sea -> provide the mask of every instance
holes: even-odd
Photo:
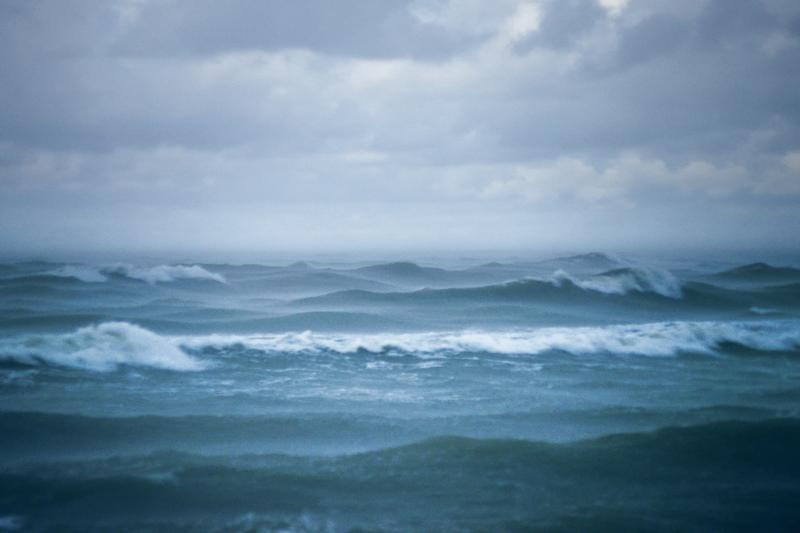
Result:
[[[800,269],[788,263],[634,259],[594,252],[548,258],[460,259],[264,261],[251,263],[10,261],[0,265],[0,531],[343,532],[800,531]]]

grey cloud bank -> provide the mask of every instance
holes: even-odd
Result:
[[[800,230],[800,3],[780,0],[630,1],[595,0],[338,2],[175,1],[122,0],[111,2],[4,1],[0,5],[0,241],[4,251],[26,253],[75,249],[196,250],[488,248],[691,247],[797,249]]]

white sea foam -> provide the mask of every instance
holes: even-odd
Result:
[[[596,327],[556,327],[508,331],[472,331],[384,334],[338,334],[310,332],[246,336],[218,335],[191,337],[173,337],[161,336],[135,325],[122,322],[110,322],[83,328],[69,334],[27,336],[0,340],[0,359],[9,359],[28,364],[44,363],[100,371],[110,371],[121,365],[142,366],[181,371],[201,370],[207,366],[189,354],[205,348],[225,349],[243,347],[269,354],[413,354],[421,358],[440,359],[459,353],[534,354],[557,351],[575,355],[608,354],[627,356],[639,355],[668,357],[685,353],[717,355],[726,344],[734,344],[758,351],[774,352],[800,350],[800,323],[792,321],[772,322],[672,322]]]
[[[107,274],[120,274],[130,278],[141,280],[151,284],[171,282],[182,279],[202,279],[216,281],[220,283],[226,283],[225,278],[220,274],[211,272],[198,265],[162,265],[147,267],[138,266],[127,264],[118,264],[111,266],[106,266],[101,268],[101,272]]]
[[[151,284],[172,282],[183,279],[201,279],[215,281],[221,283],[227,283],[226,279],[220,274],[212,272],[198,265],[173,265],[139,266],[121,263],[112,265],[106,265],[97,267],[85,265],[66,265],[47,273],[56,276],[73,277],[85,282],[104,282],[108,280],[108,276],[114,274],[121,275],[129,278],[141,280]]]
[[[638,292],[652,292],[666,297],[678,299],[682,297],[682,288],[680,282],[670,273],[666,271],[652,268],[634,267],[592,276],[585,279],[577,279],[561,269],[553,273],[552,282],[559,286],[566,281],[584,289],[596,291],[608,294],[626,294],[633,291]]]
[[[397,334],[334,334],[309,332],[253,336],[208,336],[182,339],[180,343],[190,349],[209,347],[223,348],[238,345],[271,353],[331,353],[354,354],[359,352],[378,353],[411,353],[424,357],[437,358],[460,352],[483,352],[501,354],[536,354],[551,351],[562,351],[577,355],[605,353],[624,355],[672,356],[682,353],[716,354],[724,344],[733,343],[758,351],[786,351],[800,349],[800,324],[793,322],[735,322],[662,322],[637,325],[622,325],[598,327],[560,327],[494,332],[471,331]]]
[[[204,367],[201,363],[183,351],[175,340],[161,336],[138,326],[123,322],[108,322],[97,325],[81,328],[72,333],[65,334],[33,335],[0,340],[0,359],[8,359],[27,364],[37,364],[42,363],[100,371],[110,371],[121,365],[127,365],[160,368],[179,371],[199,370]]]
[[[47,273],[51,275],[63,277],[70,277],[78,279],[85,282],[94,283],[103,282],[107,281],[107,277],[97,268],[83,265],[66,265]]]

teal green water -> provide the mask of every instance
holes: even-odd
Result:
[[[720,272],[686,269],[676,273],[592,254],[542,263],[493,263],[453,269],[405,263],[343,266],[305,265],[74,265],[36,262],[2,265],[0,279],[0,531],[790,531],[800,528],[800,459],[800,270],[755,264]]]

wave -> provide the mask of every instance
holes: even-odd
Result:
[[[556,306],[573,306],[578,311],[598,307],[629,307],[639,312],[642,305],[671,312],[695,308],[715,309],[720,307],[740,307],[742,311],[753,305],[751,295],[740,291],[728,290],[709,285],[694,283],[685,287],[669,273],[656,270],[632,268],[615,270],[598,275],[580,279],[561,271],[546,279],[530,277],[497,284],[450,288],[429,288],[408,292],[376,292],[364,290],[349,290],[333,292],[325,295],[293,300],[293,304],[306,307],[354,306],[363,305],[412,305],[416,306],[447,305],[463,302],[484,305],[490,302],[512,302],[530,305],[548,305],[547,310],[557,310]],[[745,306],[743,300],[750,304]]]
[[[180,371],[201,370],[203,365],[185,352],[173,341],[136,325],[124,322],[108,322],[81,328],[72,333],[64,334],[32,335],[0,340],[0,359],[28,365],[50,364],[96,371],[111,371],[122,365],[141,366]]]
[[[629,264],[626,260],[611,254],[596,252],[592,252],[583,254],[561,257],[534,262],[533,265],[541,268],[558,269],[578,270],[582,272],[601,272],[605,270],[615,269],[623,267]]]
[[[225,414],[164,416],[160,415],[91,416],[48,412],[0,412],[0,462],[0,468],[21,459],[43,458],[54,459],[148,453],[166,449],[184,452],[200,452],[210,454],[274,453],[327,455],[362,452],[410,443],[439,434],[442,425],[435,420],[415,419],[411,420],[339,413],[301,413],[262,415]]]
[[[48,275],[75,278],[85,282],[95,283],[108,281],[109,276],[118,275],[146,282],[150,284],[167,283],[187,279],[194,279],[215,281],[221,283],[227,283],[225,277],[220,274],[212,272],[198,265],[161,265],[146,267],[127,264],[118,264],[96,267],[81,265],[65,265],[57,269],[49,271]]]
[[[65,265],[57,269],[47,272],[49,275],[68,278],[74,278],[87,283],[100,283],[108,280],[107,276],[102,273],[98,268],[82,265]]]
[[[437,357],[455,353],[533,354],[557,351],[578,355],[603,354],[662,356],[675,356],[683,353],[704,354],[720,354],[729,344],[755,351],[770,352],[791,351],[800,348],[800,323],[788,322],[665,322],[634,325],[621,325],[598,327],[563,327],[508,331],[472,331],[383,334],[331,334],[310,332],[249,336],[233,336],[215,335],[182,339],[180,344],[190,349],[217,348],[239,345],[269,353],[321,353],[356,354],[360,352],[377,354],[394,353]]]
[[[221,274],[213,273],[198,265],[160,265],[152,267],[140,267],[129,265],[118,265],[114,267],[106,267],[103,272],[121,274],[127,277],[144,281],[148,283],[153,284],[161,282],[165,283],[185,279],[195,279],[215,281],[221,283],[226,283],[226,279]]]
[[[610,354],[624,356],[674,356],[686,353],[715,355],[732,346],[760,352],[785,352],[800,349],[800,324],[788,321],[770,322],[672,322],[596,327],[555,327],[508,331],[470,331],[415,333],[348,334],[310,332],[252,335],[162,336],[136,325],[124,322],[108,322],[81,328],[72,333],[32,335],[0,340],[0,360],[29,365],[49,364],[98,371],[111,371],[123,365],[159,368],[180,371],[201,370],[206,366],[190,354],[206,350],[242,347],[266,353],[297,354],[309,353],[352,354],[409,354],[414,356],[439,358],[458,353],[521,354],[530,355],[556,351],[576,355]]]
[[[6,317],[0,318],[0,330],[23,331],[30,333],[38,331],[49,333],[69,331],[79,327],[86,326],[109,319],[101,314],[82,313],[56,314],[15,313],[14,317]]]
[[[667,271],[657,269],[640,267],[633,267],[612,270],[581,280],[573,277],[563,270],[556,271],[553,276],[553,283],[558,286],[569,283],[584,289],[610,294],[626,294],[632,292],[648,292],[675,299],[682,298],[683,292],[681,284],[672,274]]]
[[[451,272],[440,268],[428,267],[424,267],[412,262],[395,262],[393,263],[381,264],[362,267],[356,269],[352,271],[354,273],[369,276],[385,277],[394,281],[402,280],[407,281],[418,281],[423,282],[436,281],[445,278],[449,275],[457,276],[459,272]]]
[[[594,438],[613,433],[654,430],[669,425],[693,425],[727,420],[758,421],[796,414],[795,409],[779,410],[738,405],[714,405],[697,408],[651,409],[599,405],[589,409],[535,410],[449,416],[430,413],[417,417],[331,412],[300,412],[269,414],[244,414],[240,413],[176,415],[125,413],[121,416],[105,414],[99,416],[36,411],[0,411],[0,468],[21,458],[45,457],[49,459],[75,457],[108,456],[136,453],[150,453],[168,448],[184,452],[202,451],[207,454],[232,453],[271,453],[327,455],[373,451],[416,442],[443,434],[471,438],[504,438],[533,439],[543,442],[561,443]]]
[[[723,279],[747,281],[787,281],[800,279],[800,269],[792,267],[782,267],[774,266],[761,262],[744,265],[717,273],[711,276],[712,278]]]
[[[404,446],[359,454],[332,457],[240,456],[209,456],[169,452],[148,455],[20,467],[0,473],[0,488],[6,509],[12,510],[34,530],[137,530],[228,531],[237,530],[286,531],[288,516],[322,517],[323,528],[300,527],[300,531],[338,531],[324,519],[332,516],[347,522],[341,530],[390,531],[428,530],[433,531],[667,531],[678,530],[739,531],[794,531],[800,523],[799,498],[800,460],[796,450],[800,442],[800,420],[788,418],[754,422],[730,421],[686,427],[664,428],[654,432],[623,434],[565,444],[520,440],[476,439],[443,436]],[[233,527],[231,520],[255,509],[261,513]],[[299,524],[314,525],[310,517]]]
[[[450,270],[436,267],[422,266],[412,262],[397,262],[367,266],[341,272],[351,276],[377,281],[393,286],[395,291],[398,287],[413,288],[434,287],[441,288],[474,287],[508,280],[520,275],[528,270],[517,271],[510,275],[502,270],[498,271],[490,269],[474,268],[462,270]]]

